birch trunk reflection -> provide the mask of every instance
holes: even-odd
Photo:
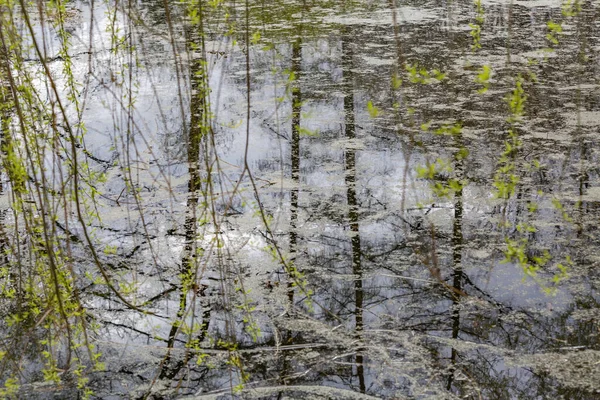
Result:
[[[197,296],[206,297],[205,287],[199,287],[198,278],[199,265],[203,250],[198,244],[199,238],[198,219],[200,214],[205,213],[206,209],[198,210],[201,195],[206,201],[206,189],[202,185],[203,181],[200,167],[202,160],[204,138],[209,131],[208,108],[208,79],[206,67],[206,60],[203,42],[203,29],[202,2],[199,2],[199,21],[198,32],[188,32],[187,49],[193,58],[190,62],[189,68],[191,88],[190,111],[190,123],[187,140],[187,160],[189,177],[185,219],[183,227],[184,231],[184,245],[179,272],[180,276],[180,282],[179,305],[175,320],[171,327],[168,338],[167,345],[169,349],[173,348],[182,325],[187,324],[191,335],[196,336],[188,339],[198,343],[203,341],[208,330],[211,312],[210,307],[205,300],[201,302],[203,306],[202,320],[198,332],[194,328],[195,316],[193,310],[189,312],[188,298],[194,300]],[[178,373],[188,360],[188,356],[172,365],[170,355],[165,360],[161,374],[162,378],[172,378]]]
[[[289,244],[290,262],[293,268],[296,269],[297,246],[298,236],[297,232],[298,216],[299,179],[300,169],[300,132],[302,101],[302,94],[299,82],[301,72],[302,54],[302,37],[300,36],[292,43],[292,73],[295,77],[295,83],[292,92],[292,125],[291,148],[291,175],[293,187],[290,193],[290,221]],[[288,297],[291,304],[294,302],[294,295],[293,282],[290,280],[288,284]]]
[[[302,92],[300,86],[300,79],[302,60],[302,37],[301,34],[296,38],[292,44],[292,56],[291,71],[295,78],[294,85],[292,89],[292,110],[291,133],[291,177],[293,186],[290,192],[290,219],[289,244],[290,264],[295,272],[297,269],[298,219],[300,172],[300,133],[302,101]],[[290,384],[288,377],[293,361],[293,357],[285,356],[279,377],[279,382],[284,385]],[[290,306],[294,305],[294,283],[292,277],[288,277],[287,293]],[[294,332],[286,329],[283,333],[285,342],[291,346],[294,342]],[[283,396],[283,392],[279,392],[279,397]]]
[[[4,84],[4,73],[0,68],[0,100],[1,104],[0,109],[0,152],[3,162],[2,168],[5,175],[10,167],[7,162],[7,145],[10,138],[10,126],[11,108],[12,99],[10,86]],[[5,220],[9,209],[0,209],[0,267],[8,267],[8,258],[9,244],[5,229]],[[11,271],[11,277],[10,281],[14,283],[19,282],[19,284],[14,284],[18,296],[22,295],[20,288],[20,278],[15,271]],[[5,192],[3,180],[0,178],[0,196],[8,196]],[[5,55],[0,52],[0,56],[8,59]],[[0,66],[1,69],[5,66]]]
[[[359,209],[356,191],[356,139],[355,122],[353,72],[353,53],[350,43],[353,29],[346,27],[342,35],[342,51],[345,127],[345,135],[347,143],[345,151],[345,184],[347,189],[348,219],[350,230],[352,254],[352,271],[354,279],[354,288],[355,302],[354,315],[357,340],[362,341],[363,321],[363,305],[364,299],[363,286],[363,274],[361,262],[361,242],[359,230]],[[364,362],[362,350],[359,346],[356,353],[355,360],[361,393],[365,393],[366,389],[364,371]]]
[[[456,179],[461,183],[460,188],[455,192],[454,199],[454,215],[452,241],[453,282],[452,285],[453,291],[451,291],[452,299],[452,339],[458,339],[460,331],[460,303],[463,296],[463,269],[462,264],[463,236],[462,226],[463,214],[463,190],[462,186],[464,179],[464,161],[461,156],[456,157],[455,166]],[[451,350],[451,362],[450,373],[447,384],[447,389],[451,391],[457,364],[458,352],[454,347]],[[463,148],[462,138],[462,134],[458,134],[455,141],[458,149]]]

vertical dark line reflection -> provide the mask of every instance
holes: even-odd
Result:
[[[2,109],[0,115],[0,153],[3,162],[0,164],[6,175],[8,170],[7,161],[7,145],[10,140],[10,124],[12,101],[11,87],[5,83],[4,76],[3,66],[0,66],[0,104],[2,104]],[[9,208],[0,209],[0,267],[7,266],[9,261],[8,255],[9,243],[5,228],[5,219]],[[11,267],[11,282],[17,282],[17,296],[22,296],[21,288],[20,269],[21,267],[19,262],[18,273]],[[0,59],[8,60],[8,55],[4,49],[0,49]],[[3,180],[0,178],[0,196],[5,196]],[[2,24],[0,22],[0,29]]]
[[[454,216],[452,240],[453,272],[453,284],[451,314],[452,312],[452,339],[458,339],[460,331],[460,303],[463,291],[463,270],[462,266],[463,234],[462,228],[463,210],[463,189],[460,185],[460,189],[456,190],[454,197]],[[458,355],[458,351],[453,347],[451,350],[451,364],[449,378],[448,376],[447,390],[451,390],[457,363]],[[458,156],[455,162],[456,179],[462,184],[464,180],[464,161],[462,157]],[[456,145],[459,149],[463,148],[462,138],[460,133],[456,138]]]
[[[293,184],[290,194],[290,221],[289,244],[290,260],[292,268],[296,270],[297,243],[298,237],[297,231],[298,215],[299,180],[300,170],[300,133],[302,98],[302,94],[299,81],[301,72],[302,54],[302,37],[301,35],[292,43],[292,66],[291,70],[295,77],[295,82],[292,91],[292,123],[291,158],[291,176]],[[293,282],[290,278],[288,285],[288,296],[289,300],[293,305],[294,297]]]
[[[293,184],[290,194],[290,220],[289,241],[290,269],[289,273],[296,273],[297,267],[298,218],[300,174],[300,135],[302,100],[302,92],[300,84],[302,60],[302,28],[299,28],[298,37],[292,42],[292,50],[291,71],[295,78],[292,89],[291,151],[291,177]],[[280,375],[279,381],[286,386],[289,382],[287,377],[290,371],[293,359],[286,355],[283,358],[283,364]],[[294,303],[294,277],[288,276],[287,293],[291,307]],[[288,344],[293,344],[295,338],[293,332],[289,330],[285,330],[284,335],[284,341]],[[277,399],[282,398],[284,392],[279,392]]]
[[[356,137],[355,126],[354,101],[353,54],[350,44],[353,30],[349,27],[345,27],[342,36],[342,58],[344,101],[345,127],[345,135],[347,142],[345,153],[345,184],[347,189],[348,219],[351,235],[352,261],[352,269],[354,280],[355,307],[354,312],[356,335],[360,342],[362,338],[363,322],[363,303],[364,299],[362,275],[361,254],[361,241],[359,231],[359,212],[356,191],[356,154],[354,141]],[[360,391],[365,394],[366,388],[365,383],[363,349],[359,347],[356,352],[355,360],[359,382]]]
[[[208,93],[205,56],[202,50],[202,57],[197,57],[190,61],[189,72],[191,88],[190,109],[190,122],[187,146],[188,179],[188,195],[186,203],[186,215],[183,227],[185,236],[183,253],[180,266],[181,283],[180,287],[179,306],[175,322],[172,324],[167,341],[167,345],[169,349],[173,348],[187,307],[187,297],[192,289],[201,296],[205,296],[204,291],[197,287],[195,281],[199,254],[197,241],[198,231],[198,220],[197,213],[200,195],[206,196],[202,187],[202,178],[200,169],[202,141],[207,129],[207,97]],[[171,366],[170,354],[165,358],[160,378],[174,378],[187,361],[179,360]],[[200,22],[197,33],[190,29],[187,40],[187,46],[191,49],[201,46],[203,34],[202,17],[202,2],[199,2]],[[205,307],[203,314],[202,324],[197,340],[202,343],[206,335],[210,319],[210,307]]]

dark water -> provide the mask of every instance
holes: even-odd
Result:
[[[100,260],[123,300],[104,283],[75,217],[58,217],[61,238],[70,235],[80,299],[87,311],[90,340],[102,354],[105,370],[85,373],[96,398],[435,399],[595,399],[600,397],[599,277],[600,184],[598,174],[600,9],[593,2],[523,1],[484,1],[479,12],[472,2],[322,1],[202,2],[191,5],[200,17],[191,19],[186,4],[148,1],[131,4],[68,3],[74,75],[82,85],[85,156],[92,170],[104,173],[94,207],[99,217],[86,216]],[[19,365],[22,398],[78,398],[73,370],[61,372],[62,384],[43,383],[43,361],[22,350]],[[47,38],[49,55],[58,54],[54,30],[39,30]],[[17,346],[44,348],[44,344],[25,334]],[[65,347],[56,351],[57,368],[68,369]],[[16,216],[5,220],[5,231],[24,229]],[[61,59],[47,62],[61,86]],[[46,80],[41,76],[34,87],[44,98]],[[40,66],[34,54],[26,65],[32,72]],[[66,120],[78,121],[71,103]],[[15,366],[7,363],[2,371],[7,378]],[[65,341],[63,328],[53,332]]]

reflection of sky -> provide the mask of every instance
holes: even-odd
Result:
[[[350,148],[356,151],[357,188],[364,216],[360,230],[364,243],[380,243],[397,236],[393,225],[384,223],[386,216],[400,211],[405,159],[400,142],[393,136],[388,148],[381,149],[379,139],[371,135],[380,129],[365,111],[370,94],[362,89],[355,94],[357,137],[351,144],[343,136],[343,97],[338,86],[341,76],[339,43],[318,38],[304,42],[301,87],[307,94],[302,110],[302,127],[317,134],[301,138],[300,202],[304,206],[315,200],[327,203],[333,200],[341,217],[346,213],[343,202],[346,193],[344,165],[344,152]],[[169,45],[158,38],[146,37],[139,47],[143,67],[134,70],[136,102],[133,117],[136,122],[133,135],[135,146],[130,149],[131,156],[138,161],[142,182],[155,185],[160,173],[158,166],[147,169],[149,165],[175,165],[167,170],[173,189],[185,191],[185,165],[176,166],[183,158],[178,149],[182,132],[180,108],[173,65],[164,58],[152,57],[158,47],[164,53],[169,53]],[[248,161],[257,177],[264,177],[272,186],[270,190],[287,192],[295,183],[289,180],[289,141],[276,134],[290,138],[290,99],[288,94],[282,103],[276,102],[275,97],[284,95],[285,76],[282,71],[270,72],[269,55],[256,51],[252,55],[262,67],[251,71],[253,80],[251,99],[252,108]],[[109,54],[110,38],[106,28],[109,21],[104,9],[97,9],[95,14],[93,72],[88,88],[84,118],[89,131],[86,137],[87,148],[100,159],[110,159],[114,152],[114,139],[122,161],[124,156],[121,141],[127,129],[127,113],[118,102],[125,90],[109,78],[122,69],[124,58]],[[221,159],[230,178],[235,181],[241,172],[246,143],[246,113],[245,72],[238,46],[233,57],[215,59],[211,64],[211,86],[215,88],[212,99],[218,119],[214,121]],[[520,298],[534,306],[545,301],[536,283],[521,281],[522,271],[509,264],[500,264],[488,275],[490,291],[500,300],[515,301]],[[431,198],[423,181],[415,181],[413,167],[424,162],[423,156],[412,154],[406,189],[405,208],[413,208],[420,202]],[[391,13],[381,12],[343,18],[325,17],[324,22],[354,24],[360,27],[366,24],[390,24]],[[82,6],[82,23],[73,32],[73,55],[87,51],[89,10]],[[409,8],[399,10],[400,17],[412,22],[430,20],[434,14]],[[452,223],[451,209],[431,212],[430,219],[447,231]],[[345,237],[346,228],[334,222],[304,214],[323,228],[336,231],[336,236]],[[87,56],[78,54],[75,58],[76,74],[82,81],[87,71]],[[265,197],[266,205],[278,213],[277,221],[285,221],[289,205],[271,204]],[[110,194],[116,195],[124,186],[113,172],[107,187]],[[323,86],[331,88],[331,97],[319,100],[310,99],[310,93],[320,94],[317,89]],[[388,53],[381,61],[376,57],[360,55],[371,66],[389,65]],[[208,53],[231,47],[228,43],[215,40],[208,43]],[[330,81],[313,82],[309,76],[314,68],[326,74],[322,76]],[[280,45],[279,52],[289,57],[290,49]],[[475,199],[477,205],[488,202],[483,195]],[[149,204],[164,205],[160,195]],[[282,181],[278,169],[282,164],[286,172]],[[466,188],[465,211],[471,208]],[[552,302],[569,298],[559,294]],[[182,76],[180,85],[187,85],[187,77]],[[243,224],[253,228],[257,226],[246,220]],[[183,107],[188,107],[188,99],[184,98]],[[303,224],[301,217],[299,230],[302,234]],[[176,154],[167,154],[172,147]],[[56,63],[55,70],[59,71],[60,63]]]
[[[552,311],[562,311],[568,308],[573,299],[567,288],[563,287],[558,288],[555,295],[550,296],[543,291],[539,283],[534,282],[532,278],[526,275],[520,266],[512,263],[502,263],[496,265],[482,277],[481,282],[477,282],[478,286],[483,289],[498,301],[509,306],[521,309],[533,309],[541,311],[545,310],[549,313]],[[474,275],[478,275],[477,268],[474,268]]]

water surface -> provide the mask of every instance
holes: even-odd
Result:
[[[44,102],[53,102],[44,74],[53,73],[68,109],[58,125],[85,123],[86,132],[77,151],[92,171],[103,174],[93,200],[82,187],[89,212],[82,224],[72,213],[58,214],[57,246],[70,246],[79,295],[89,322],[90,340],[102,355],[104,371],[87,370],[88,384],[97,398],[434,399],[592,399],[600,396],[598,275],[600,192],[598,172],[599,103],[598,70],[599,30],[598,5],[592,2],[509,1],[458,2],[328,1],[202,2],[193,4],[142,1],[132,4],[68,2],[65,24],[71,35],[69,50],[82,109],[68,99],[68,84],[55,30],[34,18],[35,35],[46,38],[48,69],[31,83]],[[76,397],[77,389],[64,347],[55,356],[63,384],[42,383],[44,365],[32,355],[21,355],[20,393],[25,398]],[[4,223],[9,243],[17,243],[22,216],[8,212]],[[91,229],[99,260],[122,299],[107,285],[83,235]],[[41,71],[41,61],[33,52],[24,63],[29,71]],[[33,182],[57,171],[30,173]],[[65,162],[47,154],[48,167]],[[15,184],[9,181],[2,197],[8,197]],[[13,202],[6,198],[3,208],[10,212]],[[58,190],[60,181],[46,184]]]

